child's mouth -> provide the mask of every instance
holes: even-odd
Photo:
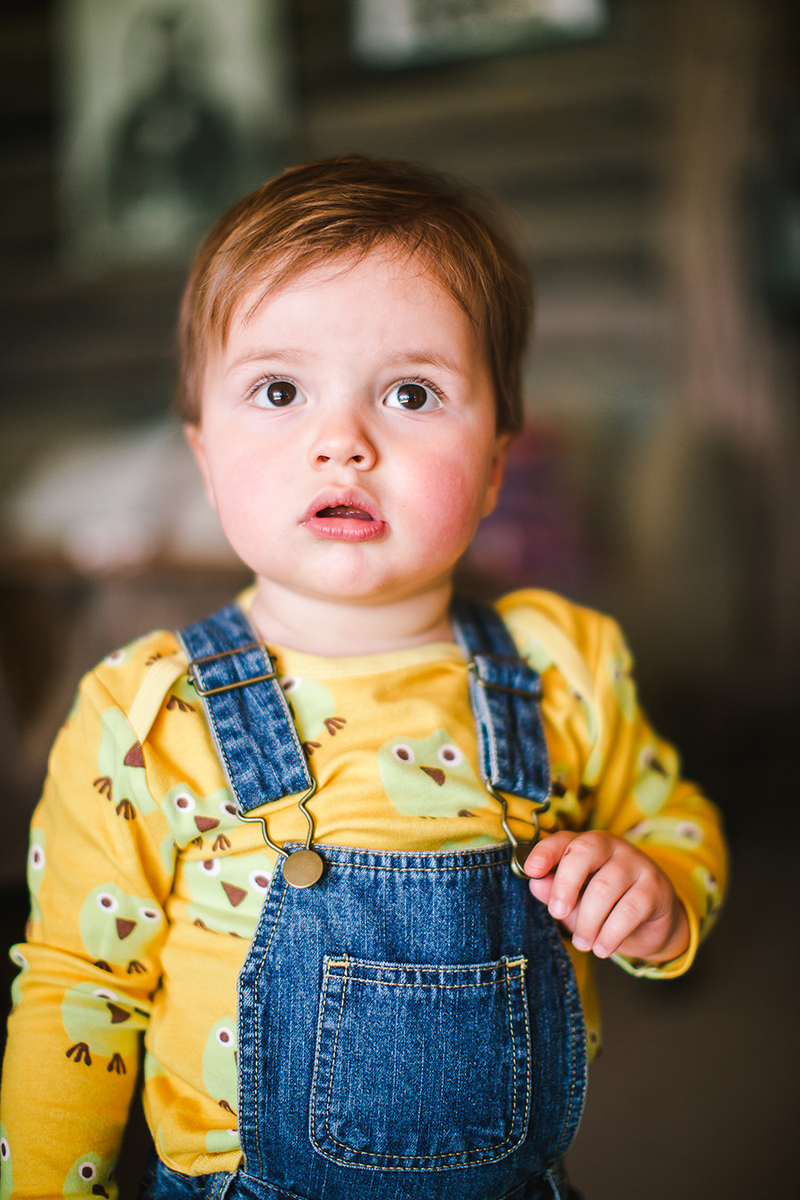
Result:
[[[367,496],[354,495],[350,496],[327,496],[321,495],[310,508],[302,524],[306,530],[320,538],[353,543],[370,541],[383,535],[387,528],[386,524],[382,517],[364,506]],[[342,500],[338,503],[325,503],[326,500]]]
[[[319,510],[316,514],[319,519],[334,518],[354,519],[364,521],[370,521],[374,520],[371,514],[362,509],[350,506],[342,505],[337,506],[326,507]]]

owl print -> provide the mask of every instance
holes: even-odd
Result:
[[[395,737],[384,743],[378,750],[378,765],[383,786],[392,805],[403,814],[435,818],[440,817],[471,816],[489,802],[490,797],[475,774],[466,756],[446,729],[438,729],[427,738]]]
[[[85,948],[95,965],[110,972],[118,968],[129,974],[143,974],[146,969],[144,962],[156,941],[162,936],[165,920],[163,912],[151,899],[125,894],[114,882],[97,885],[88,895],[80,912],[80,930]]]

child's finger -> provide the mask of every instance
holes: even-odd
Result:
[[[525,861],[524,868],[526,874],[533,878],[543,878],[556,868],[570,842],[579,835],[569,831],[560,831],[541,839],[532,850]]]
[[[554,878],[554,872],[550,871],[545,877],[529,879],[529,888],[534,897],[546,906],[549,904]]]
[[[548,906],[552,916],[562,921],[573,911],[589,881],[609,860],[613,851],[613,845],[605,835],[598,833],[585,835],[574,835],[562,854],[556,870]]]
[[[605,958],[617,952],[621,946],[643,923],[641,902],[635,896],[636,888],[631,888],[619,901],[603,924],[592,944],[591,948],[598,957]]]
[[[599,957],[608,957],[642,922],[642,899],[626,874],[606,869],[600,876],[596,876],[587,887],[581,900],[573,930],[573,944],[580,950],[593,950]]]

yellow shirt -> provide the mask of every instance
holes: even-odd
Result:
[[[258,823],[239,820],[198,699],[186,679],[186,659],[174,634],[161,630],[110,656],[83,680],[75,705],[54,746],[44,796],[33,818],[29,870],[32,910],[27,943],[11,951],[21,970],[16,982],[3,1084],[0,1133],[11,1156],[2,1165],[0,1196],[29,1197],[72,1195],[91,1196],[113,1169],[136,1077],[140,1031],[145,1031],[145,1110],[159,1153],[167,1164],[190,1175],[233,1170],[241,1159],[236,1124],[237,980],[275,863]],[[498,804],[481,785],[465,660],[455,643],[434,643],[391,654],[332,659],[271,647],[318,787],[310,803],[316,842],[363,848],[431,851],[503,842]],[[679,779],[676,752],[652,732],[638,707],[627,648],[614,621],[546,592],[526,590],[506,597],[497,605],[523,654],[543,677],[542,711],[553,777],[551,808],[541,819],[542,830],[603,828],[634,841],[667,872],[690,917],[691,945],[680,959],[656,967],[619,960],[628,971],[653,976],[680,975],[688,966],[720,903],[726,867],[718,814],[693,786]],[[305,839],[306,824],[292,796],[266,809],[270,838],[279,844]],[[587,956],[571,950],[586,1013],[590,1052],[599,1044],[598,1021]],[[511,797],[511,826],[522,839],[530,834],[529,804]]]

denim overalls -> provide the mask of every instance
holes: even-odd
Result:
[[[552,918],[511,868],[511,846],[436,853],[366,851],[313,844],[325,868],[312,886],[290,886],[291,847],[283,847],[239,981],[239,1131],[245,1163],[239,1171],[189,1179],[157,1164],[145,1197],[225,1197],[230,1200],[488,1200],[564,1197],[567,1186],[558,1164],[579,1126],[586,1085],[585,1030],[572,968]],[[205,700],[217,748],[244,817],[280,796],[308,793],[314,787],[285,698],[268,657],[238,607],[231,606],[181,633],[196,687]],[[470,696],[478,732],[482,774],[489,789],[527,796],[541,811],[549,791],[549,765],[538,706],[539,676],[521,660],[501,620],[490,610],[458,600],[452,608],[453,630],[470,664]]]

